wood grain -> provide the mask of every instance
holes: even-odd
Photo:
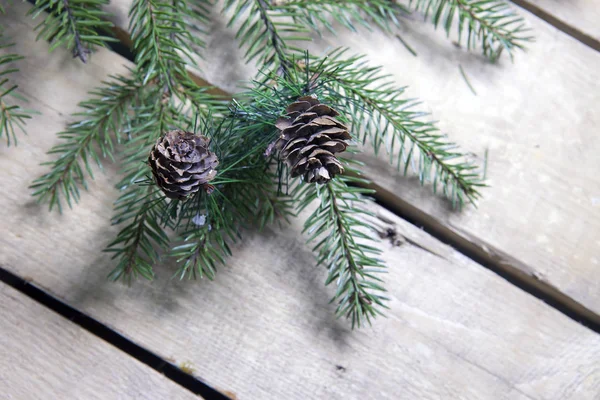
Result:
[[[482,164],[485,151],[489,149],[488,172],[490,188],[483,191],[484,197],[478,209],[470,208],[461,213],[451,212],[447,203],[419,186],[414,177],[404,178],[388,165],[385,157],[377,157],[368,152],[358,157],[368,165],[363,169],[374,181],[389,204],[436,230],[506,272],[537,287],[576,312],[600,324],[600,235],[593,232],[600,232],[600,158],[600,138],[596,133],[600,120],[600,114],[593,111],[600,108],[600,53],[594,51],[524,10],[519,10],[530,24],[536,37],[526,53],[517,53],[513,64],[508,57],[494,66],[477,54],[458,49],[440,32],[418,21],[407,21],[401,35],[419,54],[414,58],[399,41],[377,32],[346,33],[336,38],[329,36],[314,41],[310,46],[315,55],[339,46],[349,46],[354,52],[365,54],[372,65],[380,65],[400,86],[409,85],[407,96],[424,100],[422,108],[440,122],[440,128]],[[234,92],[239,81],[251,79],[256,66],[246,65],[233,39],[234,31],[225,27],[225,17],[214,13],[206,56],[198,62],[206,81]],[[120,0],[110,3],[117,24],[125,24],[129,0]],[[460,65],[478,94],[473,95],[460,73]]]
[[[0,375],[1,399],[90,399],[199,399],[191,393],[148,367],[37,303],[10,287],[0,283],[0,362],[2,369]]]
[[[282,229],[272,227],[261,234],[248,234],[244,242],[234,247],[234,256],[213,282],[180,282],[170,279],[174,266],[159,265],[155,282],[138,282],[131,287],[107,282],[106,276],[114,264],[101,250],[117,231],[109,222],[116,168],[110,168],[96,180],[78,206],[60,217],[33,202],[26,184],[45,170],[36,163],[50,158],[43,153],[57,140],[53,134],[64,126],[75,102],[109,73],[124,68],[122,58],[102,50],[84,67],[61,49],[48,56],[44,43],[33,43],[32,23],[14,15],[2,20],[18,42],[16,49],[30,56],[19,77],[22,88],[42,114],[32,120],[19,148],[0,149],[0,169],[5,172],[5,194],[0,201],[0,219],[7,232],[0,237],[0,265],[31,280],[60,298],[163,357],[189,366],[210,385],[235,394],[238,399],[474,399],[512,400],[531,399],[597,399],[600,388],[600,336],[569,319],[411,225],[379,208],[382,229],[391,228],[410,240],[401,245],[382,242],[383,255],[390,268],[386,281],[391,300],[388,318],[376,321],[375,327],[352,332],[346,322],[332,320],[333,306],[328,303],[334,289],[322,287],[326,272],[313,266],[314,258],[302,237],[300,220]]]

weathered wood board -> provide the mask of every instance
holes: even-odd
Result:
[[[0,398],[5,399],[25,400],[44,399],[189,399],[199,399],[190,392],[126,354],[8,286],[0,282],[0,364],[2,368],[0,375]]]
[[[482,165],[486,149],[489,153],[487,174],[490,188],[482,190],[484,197],[478,209],[468,208],[462,213],[451,212],[446,202],[419,186],[414,178],[404,178],[388,165],[386,155],[378,158],[368,153],[358,156],[368,164],[363,171],[388,193],[387,200],[445,230],[457,240],[466,244],[498,266],[534,283],[573,308],[596,321],[600,321],[600,232],[600,160],[600,138],[597,134],[600,116],[600,53],[594,51],[524,10],[519,9],[531,26],[536,37],[526,53],[517,53],[513,64],[507,56],[497,65],[490,64],[477,54],[458,49],[439,30],[418,21],[407,21],[401,35],[419,54],[412,57],[399,41],[377,32],[346,33],[336,38],[327,35],[310,46],[316,54],[341,46],[347,46],[357,53],[365,54],[372,65],[382,65],[400,86],[408,85],[407,97],[419,98],[442,129],[467,152],[472,152]],[[215,14],[205,58],[198,62],[203,75],[210,83],[234,92],[239,81],[251,79],[256,70],[254,66],[244,64],[242,54],[233,39],[234,31],[226,28],[226,19]],[[126,28],[129,0],[117,0],[110,4],[116,23]],[[460,65],[478,94],[473,95],[460,73]]]
[[[516,54],[514,65],[504,61],[499,65],[490,65],[472,56],[458,52],[438,37],[427,44],[434,52],[416,46],[419,57],[391,58],[387,54],[399,54],[403,47],[375,34],[366,33],[353,41],[353,48],[368,55],[369,60],[384,67],[384,72],[391,73],[398,82],[409,84],[408,96],[422,99],[443,130],[464,149],[475,153],[481,164],[488,149],[487,175],[490,188],[485,189],[478,208],[468,208],[461,213],[450,212],[446,203],[432,196],[430,191],[419,188],[414,179],[403,179],[383,159],[367,154],[360,156],[366,162],[365,173],[401,201],[406,201],[439,225],[450,230],[453,235],[473,245],[502,268],[516,270],[549,288],[555,289],[581,305],[580,311],[600,322],[600,178],[597,173],[600,169],[600,140],[596,128],[600,122],[600,114],[592,110],[600,109],[600,54],[528,14],[537,36],[527,53]],[[458,65],[462,65],[477,93],[475,97],[460,76]],[[376,51],[370,43],[382,43]]]
[[[600,8],[597,0],[580,0],[574,1],[552,0],[512,0],[516,3],[528,9],[552,23],[564,24],[566,29],[563,29],[597,50],[600,50]]]
[[[376,207],[392,224],[381,222],[383,228],[392,227],[418,245],[381,243],[390,270],[386,279],[391,298],[388,318],[377,320],[373,328],[350,332],[347,322],[332,320],[333,305],[327,304],[334,289],[321,286],[326,272],[313,267],[314,259],[301,235],[301,223],[248,236],[245,242],[234,247],[235,255],[212,282],[180,282],[169,279],[173,266],[159,266],[155,282],[139,282],[130,287],[107,282],[106,276],[113,264],[101,251],[117,230],[110,226],[111,204],[116,195],[110,183],[115,181],[115,168],[107,168],[107,175],[100,175],[78,206],[60,217],[35,204],[26,185],[45,170],[36,163],[50,158],[43,153],[58,140],[53,135],[65,125],[76,101],[110,72],[123,71],[123,59],[107,51],[100,51],[86,67],[60,49],[48,56],[43,43],[33,43],[32,23],[15,14],[3,19],[17,43],[16,49],[28,56],[18,82],[34,107],[44,113],[28,123],[28,134],[17,148],[0,149],[0,169],[6,172],[0,217],[6,233],[0,237],[0,265],[45,287],[48,291],[174,363],[190,362],[198,374],[212,386],[234,392],[239,399],[312,398],[343,399],[552,399],[596,399],[600,389],[600,337],[409,224]]]

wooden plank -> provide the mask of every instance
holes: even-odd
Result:
[[[433,196],[430,191],[396,173],[382,157],[378,158],[369,153],[358,156],[368,164],[364,171],[374,179],[384,200],[508,273],[535,286],[576,312],[600,324],[600,239],[589,232],[600,232],[600,180],[598,176],[600,139],[595,133],[600,122],[600,114],[589,111],[600,107],[600,55],[526,11],[519,10],[529,22],[537,38],[526,53],[517,53],[513,64],[506,58],[496,65],[488,64],[478,55],[459,50],[440,32],[436,32],[427,24],[409,20],[401,35],[417,50],[418,57],[412,57],[399,41],[377,32],[361,31],[358,35],[345,34],[337,38],[327,36],[310,44],[314,53],[321,54],[327,49],[344,46],[364,55],[375,65],[381,65],[402,86],[409,85],[408,96],[421,99],[445,132],[482,163],[485,151],[489,149],[488,176],[491,188],[485,190],[479,209],[470,208],[461,213],[450,212],[446,202]],[[207,56],[199,62],[203,76],[210,82],[230,91],[235,91],[238,80],[251,79],[256,67],[243,64],[242,55],[233,42],[233,31],[226,28],[223,16],[214,15]],[[126,27],[128,0],[111,2],[116,23]],[[459,65],[463,67],[478,95],[474,96],[460,74]]]
[[[137,282],[132,288],[107,282],[106,277],[113,264],[107,255],[100,252],[116,232],[109,222],[116,168],[109,168],[92,186],[93,194],[84,195],[79,206],[59,217],[34,204],[26,184],[45,170],[36,163],[50,158],[43,153],[57,140],[53,134],[63,126],[74,105],[56,96],[58,90],[72,101],[85,98],[85,93],[123,62],[118,56],[101,50],[86,67],[61,50],[48,56],[42,43],[32,44],[31,23],[18,15],[3,20],[18,42],[16,49],[31,57],[20,75],[20,83],[35,107],[44,112],[28,125],[29,135],[21,140],[20,147],[0,150],[0,169],[6,171],[5,196],[1,199],[0,220],[10,231],[0,237],[0,265],[35,282],[71,304],[160,355],[178,363],[187,361],[210,385],[233,392],[238,398],[417,399],[596,399],[600,388],[600,336],[585,328],[513,286],[418,229],[377,207],[383,230],[391,228],[411,240],[401,245],[383,242],[384,256],[390,268],[386,283],[391,297],[388,319],[379,319],[373,328],[350,332],[347,322],[332,320],[333,306],[328,303],[334,289],[322,287],[325,271],[313,267],[314,259],[301,235],[301,223],[252,235],[234,248],[235,255],[212,282],[180,282],[170,279],[174,266],[158,266],[155,282]]]
[[[533,13],[564,32],[572,36],[596,50],[600,50],[600,9],[596,0],[581,0],[573,2],[569,2],[558,0],[511,0],[515,3]]]
[[[0,283],[0,314],[2,318],[0,325],[0,362],[2,369],[0,376],[0,384],[3,399],[168,399],[199,399],[190,392],[148,367],[58,315],[47,309],[10,287]]]
[[[402,178],[381,158],[366,153],[360,158],[368,164],[364,171],[390,195],[387,200],[406,210],[414,208],[422,220],[439,227],[500,268],[528,280],[569,306],[596,321],[600,321],[600,271],[599,267],[600,237],[590,232],[600,232],[600,179],[595,172],[599,169],[600,138],[595,133],[600,114],[586,111],[600,107],[600,54],[590,49],[532,16],[527,15],[537,37],[526,54],[517,54],[513,65],[504,61],[499,65],[490,65],[473,56],[457,51],[440,36],[432,36],[428,46],[417,46],[418,37],[407,35],[407,39],[415,44],[419,57],[403,57],[402,45],[386,40],[380,35],[366,33],[353,41],[353,48],[367,55],[372,62],[380,65],[398,81],[410,85],[408,96],[422,99],[442,128],[467,151],[473,151],[481,164],[488,149],[487,176],[491,187],[483,191],[484,196],[477,209],[469,208],[461,213],[450,212],[446,203],[432,196],[430,191],[419,188],[413,179]],[[475,97],[461,78],[458,65],[462,65],[477,93]],[[376,51],[372,43],[384,43]]]

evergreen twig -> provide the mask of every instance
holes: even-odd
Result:
[[[119,233],[114,241],[110,243],[106,251],[114,253],[113,257],[118,259],[117,265],[109,275],[109,279],[114,280],[122,279],[129,283],[138,276],[150,280],[154,277],[153,266],[158,261],[160,253],[155,247],[163,248],[168,245],[169,239],[159,223],[162,217],[160,210],[164,210],[165,198],[155,186],[148,186],[141,192],[132,196],[132,192],[123,196],[115,203],[117,208],[133,215],[132,219]]]
[[[155,185],[143,185],[139,184],[148,176],[147,158],[152,146],[164,131],[176,124],[174,120],[179,110],[174,108],[169,101],[161,101],[156,104],[151,104],[157,95],[162,92],[162,87],[154,87],[134,110],[136,120],[127,133],[132,139],[125,146],[124,177],[117,185],[121,192],[119,199],[115,202],[115,215],[112,220],[112,224],[122,226],[118,235],[108,246],[106,251],[113,253],[113,258],[119,259],[117,265],[109,276],[112,280],[122,279],[128,281],[138,275],[150,280],[154,276],[153,265],[159,260],[159,249],[168,247],[169,240],[161,224],[167,205],[166,199]]]
[[[130,19],[130,25],[129,29],[133,42],[136,56],[135,61],[137,70],[144,73],[142,81],[144,85],[154,80],[165,86],[171,94],[178,93],[178,88],[174,86],[175,80],[185,79],[187,75],[185,68],[186,62],[192,62],[191,48],[188,46],[190,35],[183,20],[182,8],[186,5],[179,1],[170,2],[158,0],[136,0],[132,3],[129,15]]]
[[[365,200],[364,195],[369,194],[369,190],[347,185],[358,180],[365,184],[361,179],[344,176],[322,185],[300,185],[296,194],[299,210],[303,210],[315,201],[319,206],[305,221],[304,230],[309,236],[308,241],[316,243],[312,251],[318,252],[318,264],[325,266],[329,272],[325,284],[335,283],[337,288],[332,301],[337,303],[336,314],[339,317],[343,316],[351,320],[352,327],[363,325],[365,321],[370,324],[372,318],[382,314],[387,298],[383,295],[386,291],[382,285],[382,279],[378,276],[386,270],[382,260],[378,258],[381,252],[376,246],[371,226],[365,218],[372,216],[364,207]]]
[[[269,38],[269,43],[273,48],[280,67],[284,75],[287,75],[289,66],[289,60],[284,49],[287,47],[285,43],[278,33],[277,29],[268,14],[269,7],[265,0],[256,0],[261,19],[264,24],[265,30]]]
[[[358,25],[370,30],[374,27],[389,33],[395,27],[401,25],[400,18],[410,14],[409,9],[396,1],[384,0],[313,0],[309,1],[299,0],[279,1],[275,0],[272,9],[301,23],[308,25],[313,30],[320,33],[322,27],[335,34],[336,30],[332,22],[334,21],[356,33]]]
[[[243,22],[240,26],[236,35],[241,47],[247,48],[245,55],[248,62],[255,60],[265,70],[281,68],[281,72],[286,72],[290,69],[289,60],[292,54],[302,54],[303,50],[294,43],[301,41],[310,41],[309,30],[300,23],[289,19],[287,15],[273,11],[273,5],[263,0],[226,0],[224,7],[224,12],[231,12],[231,17],[228,25],[231,26],[243,18]]]
[[[9,43],[4,43],[3,32],[0,31],[0,131],[0,139],[5,134],[7,146],[17,143],[16,129],[24,133],[26,120],[31,119],[32,115],[34,111],[26,109],[19,105],[13,103],[24,103],[28,101],[15,90],[19,87],[11,81],[10,75],[18,71],[14,64],[25,57],[6,51],[14,45]]]
[[[450,199],[453,205],[460,208],[465,201],[473,203],[479,196],[478,189],[484,185],[474,165],[467,161],[465,156],[456,150],[457,146],[446,138],[432,122],[424,121],[425,113],[413,110],[418,102],[403,97],[404,89],[397,87],[385,76],[380,74],[381,68],[367,66],[362,56],[355,56],[344,59],[345,50],[339,49],[332,52],[324,61],[311,71],[318,73],[331,103],[342,109],[347,110],[353,125],[353,130],[364,144],[368,140],[377,154],[382,146],[389,155],[390,162],[407,175],[409,166],[413,167],[422,184],[431,182],[435,193],[441,186],[444,195]]]
[[[78,58],[86,64],[89,55],[96,46],[105,46],[109,42],[117,40],[107,34],[113,25],[108,19],[109,14],[103,11],[103,7],[108,5],[108,0],[36,0],[34,6],[30,9],[28,14],[36,18],[42,14],[46,17],[35,27],[39,32],[38,37],[51,42],[50,50],[64,45],[73,52],[73,56]]]
[[[61,212],[63,198],[69,207],[79,200],[80,195],[79,187],[87,188],[86,174],[93,178],[92,161],[102,168],[102,159],[107,157],[114,160],[114,145],[123,139],[122,131],[129,117],[128,112],[129,107],[136,102],[142,87],[133,79],[121,76],[112,76],[110,81],[104,82],[104,85],[90,93],[94,97],[79,104],[83,110],[74,114],[79,120],[68,125],[66,130],[58,134],[63,142],[53,147],[48,153],[59,156],[54,160],[43,164],[50,166],[50,171],[34,181],[31,187],[39,201],[48,201],[50,210],[56,206]]]
[[[412,9],[423,13],[426,20],[430,15],[435,28],[442,25],[447,35],[449,36],[453,26],[457,25],[458,41],[461,44],[465,42],[468,50],[480,46],[484,55],[493,61],[497,60],[505,49],[512,58],[515,49],[524,49],[525,43],[533,40],[523,18],[516,13],[506,1],[502,0],[410,0],[409,4]]]

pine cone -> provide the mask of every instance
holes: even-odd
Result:
[[[167,197],[174,199],[183,199],[196,192],[203,186],[209,193],[212,187],[208,183],[215,178],[217,172],[214,168],[218,165],[217,155],[208,150],[210,139],[204,136],[198,136],[192,133],[179,130],[172,130],[163,135],[152,149],[148,160],[157,184]]]
[[[345,151],[347,145],[345,141],[351,138],[347,127],[336,119],[338,112],[326,105],[319,102],[316,98],[309,96],[304,96],[286,108],[287,116],[278,120],[276,125],[280,130],[280,136],[275,145],[279,153],[280,159],[286,162],[291,169],[291,177],[302,175],[307,183],[325,183],[331,179],[337,174],[343,173],[343,167],[334,154]]]

